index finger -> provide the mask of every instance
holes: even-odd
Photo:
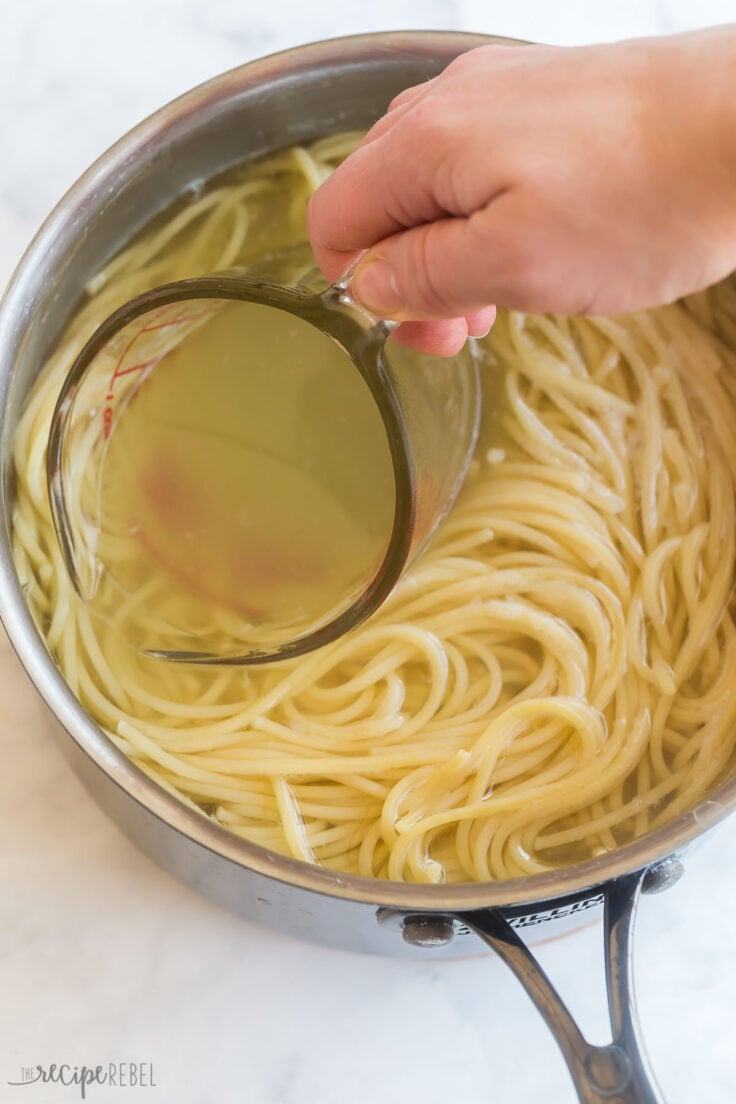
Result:
[[[402,116],[377,137],[356,149],[331,175],[312,196],[307,209],[307,223],[310,240],[318,263],[329,280],[336,279],[357,253],[406,228],[436,219],[446,214],[434,196],[433,180],[438,152],[426,147],[420,152],[423,130],[414,101],[398,109]]]

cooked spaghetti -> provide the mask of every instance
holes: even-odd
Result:
[[[130,296],[167,280],[220,269],[303,239],[306,198],[354,142],[346,135],[280,153],[187,198],[127,247],[89,284],[87,297],[33,389],[15,437],[14,545],[17,570],[40,630],[72,690],[113,742],[162,786],[247,840],[311,863],[368,876],[423,882],[487,880],[538,872],[612,850],[697,804],[733,767],[736,726],[736,628],[733,605],[736,453],[736,288],[726,283],[679,305],[614,320],[502,315],[484,343],[484,424],[467,483],[449,519],[376,617],[350,635],[305,658],[255,669],[187,667],[147,658],[76,598],[62,563],[50,516],[45,476],[45,448],[52,409],[71,359],[98,323]]]

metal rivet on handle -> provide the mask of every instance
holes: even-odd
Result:
[[[410,915],[405,918],[402,927],[402,937],[405,942],[414,946],[431,948],[444,946],[450,943],[454,937],[454,922],[450,916],[431,915]]]
[[[642,893],[649,894],[661,892],[676,884],[684,874],[684,867],[681,861],[673,856],[653,865],[645,874],[642,885]]]
[[[607,1098],[618,1096],[624,1091],[631,1080],[632,1074],[632,1068],[630,1060],[625,1052],[615,1044],[591,1048],[584,1061],[584,1066],[589,1078],[600,1096]]]

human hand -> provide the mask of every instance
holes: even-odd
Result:
[[[308,214],[309,233],[316,258],[328,279],[335,279],[360,250],[368,250],[352,283],[356,296],[378,316],[408,321],[396,332],[402,343],[444,355],[456,353],[469,333],[478,336],[491,326],[494,304],[525,311],[591,314],[643,309],[672,300],[721,279],[736,267],[736,29],[725,27],[685,35],[582,48],[484,46],[459,56],[436,78],[400,94],[358,147],[311,198]]]

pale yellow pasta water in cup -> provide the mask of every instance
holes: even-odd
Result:
[[[172,283],[138,295],[99,327],[74,362],[57,403],[49,441],[48,476],[52,508],[64,558],[77,591],[96,613],[120,625],[137,648],[162,657],[193,662],[249,663],[305,653],[353,628],[379,607],[452,504],[472,454],[478,425],[479,385],[471,346],[450,363],[384,347],[394,324],[374,319],[349,296],[350,273],[328,289],[304,247],[273,254],[259,265]]]

